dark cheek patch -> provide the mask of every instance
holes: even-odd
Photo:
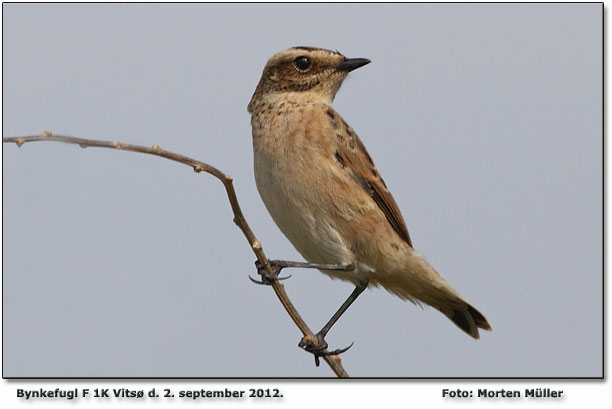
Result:
[[[279,84],[279,91],[289,91],[300,92],[309,90],[315,87],[320,84],[320,79],[313,78],[310,81],[306,80],[288,80],[284,83]]]

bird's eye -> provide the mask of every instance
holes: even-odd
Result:
[[[304,71],[308,70],[311,66],[312,64],[311,60],[308,57],[302,56],[298,57],[294,60],[294,62],[295,66],[300,70]]]

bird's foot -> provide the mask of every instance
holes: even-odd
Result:
[[[249,277],[251,281],[257,284],[264,285],[273,285],[276,281],[281,280],[285,280],[291,277],[290,275],[286,277],[279,277],[280,271],[286,266],[283,261],[275,260],[268,260],[266,264],[268,264],[273,272],[272,275],[268,273],[265,267],[265,264],[260,262],[259,260],[255,260],[255,265],[257,269],[257,273],[261,276],[261,280],[253,279],[250,275]]]
[[[299,342],[298,346],[306,351],[311,353],[314,355],[315,363],[317,367],[320,365],[320,357],[342,354],[352,347],[354,343],[352,343],[347,347],[342,349],[338,349],[331,351],[327,351],[328,345],[324,338],[324,336],[319,333],[316,334],[304,336],[300,342]]]

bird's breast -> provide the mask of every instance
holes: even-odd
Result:
[[[257,188],[271,216],[281,230],[305,259],[311,262],[337,264],[355,262],[355,257],[337,222],[338,177],[334,175],[340,168],[331,160],[333,148],[330,141],[326,140],[324,123],[317,129],[317,114],[313,107],[292,107],[286,110],[277,106],[260,115],[253,115],[252,122],[255,177]]]

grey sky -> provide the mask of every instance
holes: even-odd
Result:
[[[364,141],[403,212],[415,246],[466,299],[486,315],[494,330],[476,341],[462,333],[446,317],[431,308],[421,309],[377,289],[365,292],[326,337],[332,349],[356,342],[342,360],[351,376],[450,377],[577,377],[602,375],[602,337],[602,6],[598,4],[194,5],[62,4],[4,4],[3,134],[8,137],[44,132],[160,146],[205,161],[232,175],[245,215],[270,258],[302,260],[267,215],[253,181],[250,124],[246,107],[268,56],[294,45],[309,45],[341,50],[346,56],[371,58],[372,63],[350,74],[334,104]],[[149,156],[38,142],[21,147],[3,146],[3,182],[4,376],[302,377],[334,375],[325,365],[315,369],[312,357],[296,347],[301,335],[269,289],[251,284],[254,256],[235,225],[221,183],[184,166]],[[331,280],[316,271],[293,270],[285,288],[309,325],[318,331],[353,288],[349,284]]]

